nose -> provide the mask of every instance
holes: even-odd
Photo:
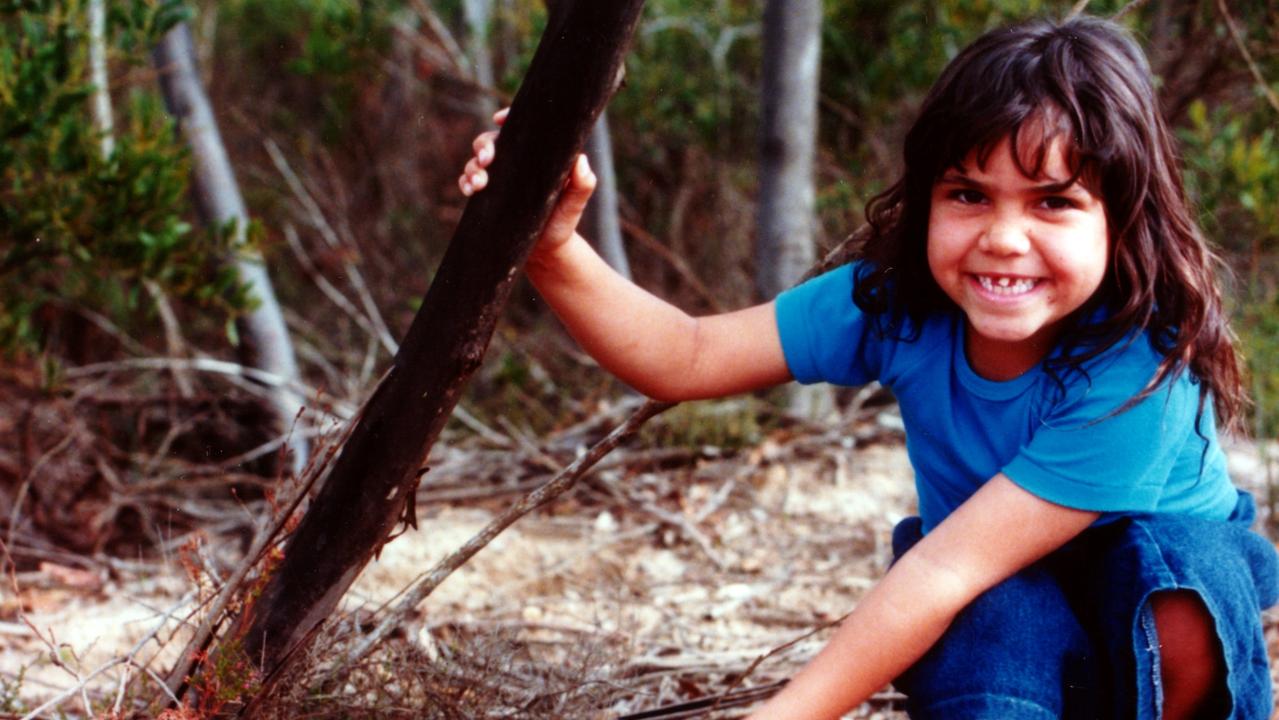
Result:
[[[1014,218],[1002,217],[992,218],[989,225],[985,228],[979,241],[979,249],[992,255],[1001,256],[1010,256],[1023,254],[1029,251],[1030,241],[1027,228]]]

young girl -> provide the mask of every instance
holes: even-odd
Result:
[[[836,718],[891,682],[908,695],[913,718],[1267,718],[1271,711],[1270,679],[1259,611],[1279,599],[1275,549],[1247,528],[1255,515],[1251,498],[1231,485],[1215,426],[1236,424],[1245,403],[1238,362],[1213,276],[1218,269],[1186,203],[1174,143],[1158,109],[1145,56],[1124,30],[1103,20],[1080,18],[1057,24],[1040,21],[988,33],[953,60],[933,87],[905,141],[905,176],[867,207],[874,233],[857,260],[754,308],[712,317],[692,318],[613,274],[574,230],[596,180],[582,158],[528,265],[529,276],[581,345],[614,374],[649,396],[672,400],[716,397],[795,380],[856,385],[879,379],[899,400],[919,496],[919,515],[894,531],[896,562],[821,651],[755,718]],[[485,187],[496,133],[481,134],[460,183],[467,194]]]

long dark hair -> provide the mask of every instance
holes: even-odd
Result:
[[[1107,20],[1081,17],[1058,23],[1040,20],[990,32],[972,43],[949,64],[930,91],[905,141],[903,177],[868,203],[866,212],[872,232],[864,248],[853,299],[862,310],[877,315],[882,332],[902,332],[930,315],[957,308],[935,283],[927,263],[928,218],[933,185],[948,168],[957,167],[973,152],[982,164],[1002,139],[1008,136],[1016,163],[1029,178],[1037,175],[1052,142],[1061,140],[1072,172],[1104,200],[1111,237],[1107,274],[1096,294],[1065,322],[1057,351],[1046,361],[1052,371],[1076,369],[1111,346],[1145,330],[1163,358],[1148,386],[1125,409],[1185,369],[1199,381],[1201,415],[1209,395],[1223,426],[1238,429],[1246,402],[1238,359],[1216,281],[1224,266],[1208,245],[1188,206],[1174,141],[1159,110],[1146,57],[1126,31]],[[1107,310],[1103,321],[1094,319],[1102,306]]]

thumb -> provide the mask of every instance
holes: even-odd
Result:
[[[597,178],[591,169],[586,154],[580,154],[577,159],[567,181],[564,189],[548,221],[544,236],[549,242],[565,241],[574,233],[597,183]]]

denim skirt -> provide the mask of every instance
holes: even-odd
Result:
[[[1279,557],[1270,541],[1248,530],[1256,514],[1252,496],[1242,492],[1232,517],[1224,522],[1155,514],[1131,514],[1090,528],[1059,550],[978,597],[955,620],[937,644],[894,683],[908,697],[907,710],[912,719],[976,720],[1069,719],[1156,720],[1163,704],[1158,640],[1149,599],[1154,592],[1185,589],[1197,593],[1214,619],[1227,672],[1228,697],[1221,697],[1222,716],[1237,720],[1268,720],[1274,708],[1261,611],[1279,601]],[[919,518],[908,518],[894,529],[893,554],[902,555],[922,537]]]

